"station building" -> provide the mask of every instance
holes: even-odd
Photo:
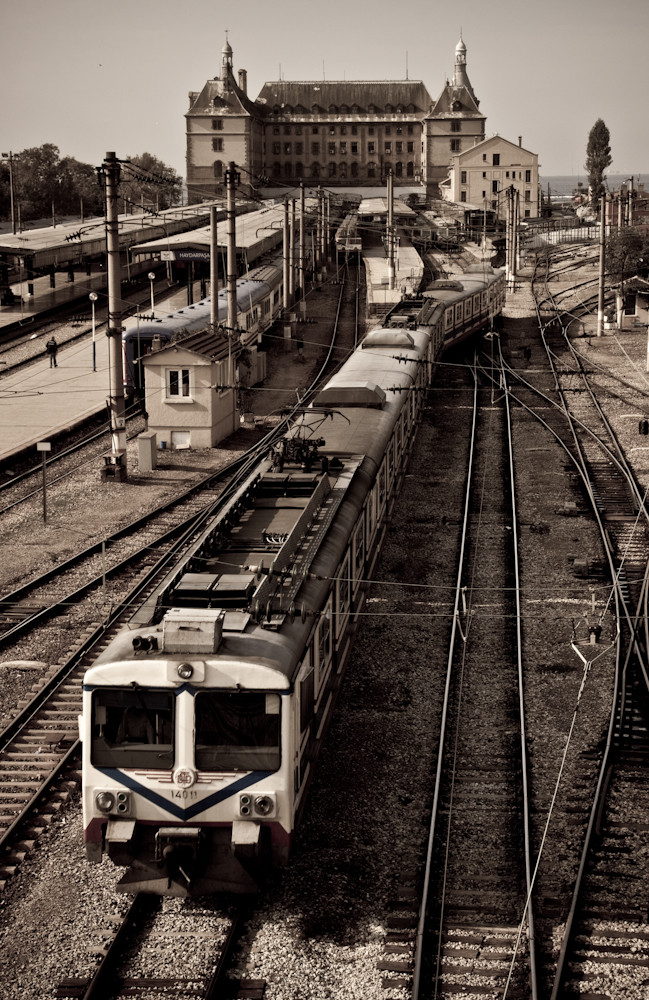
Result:
[[[220,75],[206,82],[201,92],[190,92],[186,124],[186,175],[190,202],[223,195],[224,172],[232,161],[240,172],[240,188],[253,192],[267,184],[298,184],[337,186],[383,186],[390,170],[396,187],[420,185],[434,193],[437,184],[447,176],[451,158],[484,139],[486,118],[481,112],[466,71],[466,46],[461,38],[455,50],[455,71],[435,102],[423,82],[414,80],[266,82],[254,101],[247,94],[247,72],[240,69],[235,81],[232,48],[227,41],[223,48]]]
[[[504,192],[512,186],[519,192],[521,220],[536,218],[540,215],[539,198],[538,155],[522,147],[522,139],[516,144],[498,135],[494,135],[459,153],[452,155],[447,178],[439,186],[444,199],[454,203],[466,204],[467,209],[486,210],[495,213],[496,218],[504,219],[506,215]]]

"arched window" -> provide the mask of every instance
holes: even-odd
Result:
[[[320,163],[314,162],[311,166],[311,176],[314,178],[320,178]]]
[[[374,162],[369,162],[367,166],[367,174],[368,178],[375,178],[376,176],[377,164]]]
[[[394,110],[393,106],[389,103],[385,105],[385,112],[388,114],[392,114]]]
[[[407,162],[407,168],[406,172],[408,177],[413,177],[414,175],[414,165],[412,161]]]
[[[339,165],[339,175],[341,179],[345,179],[347,176],[347,164],[343,162]]]
[[[401,161],[397,161],[396,165],[395,166],[395,176],[398,177],[402,177],[403,175],[403,164]]]
[[[336,105],[332,104],[331,104],[328,109],[330,114],[336,114],[338,113],[338,109]]]
[[[351,175],[354,179],[358,177],[358,163],[356,162],[352,162],[351,167]]]
[[[295,176],[298,177],[302,177],[303,175],[303,164],[299,162],[295,164]]]
[[[222,161],[218,160],[213,163],[213,170],[215,178],[222,178],[223,174],[223,165]]]
[[[334,162],[330,162],[328,166],[328,173],[329,177],[335,177],[336,175],[336,163]]]

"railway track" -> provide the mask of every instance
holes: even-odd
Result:
[[[99,920],[97,949],[101,958],[91,979],[68,977],[58,983],[55,994],[57,1000],[104,1000],[108,996],[115,999],[140,996],[152,1000],[173,997],[177,1000],[214,1000],[226,996],[234,1000],[262,1000],[265,988],[264,980],[237,980],[228,978],[232,957],[239,941],[246,910],[233,905],[222,908],[208,901],[188,905],[186,901],[166,900],[140,894],[133,898],[127,911],[117,920],[112,916],[104,922]]]
[[[413,997],[450,997],[459,991],[483,993],[488,982],[495,996],[527,998],[537,996],[532,912],[526,904],[531,886],[525,739],[516,540],[516,517],[508,410],[489,385],[476,385],[472,439],[453,619],[426,866],[414,964]]]
[[[575,574],[591,580],[593,597],[590,613],[576,623],[572,645],[583,666],[582,684],[575,705],[571,734],[579,725],[579,705],[594,664],[615,658],[616,664],[608,695],[610,714],[596,752],[584,753],[572,763],[572,801],[561,806],[571,810],[573,835],[569,859],[557,857],[556,872],[566,881],[560,882],[547,871],[548,857],[542,859],[538,883],[540,922],[544,928],[544,983],[552,1000],[592,990],[594,996],[621,995],[605,992],[621,973],[627,975],[630,990],[649,975],[644,927],[647,888],[642,859],[648,850],[649,810],[642,807],[638,789],[645,789],[649,778],[646,750],[647,712],[646,573],[649,545],[645,499],[617,437],[590,384],[590,376],[570,340],[562,308],[555,302],[555,315],[541,322],[543,346],[549,379],[541,373],[544,366],[536,349],[528,359],[534,373],[512,391],[516,399],[546,425],[565,449],[576,500],[564,513],[581,518],[592,515],[599,527],[603,559],[575,559]],[[528,391],[533,381],[537,399],[533,401]],[[569,739],[562,767],[569,760]],[[555,301],[546,293],[546,303]]]

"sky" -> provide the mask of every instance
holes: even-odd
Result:
[[[451,0],[406,0],[329,0],[325,5],[296,0],[95,0],[0,0],[0,137],[2,153],[53,142],[62,154],[98,166],[109,150],[122,159],[148,151],[185,176],[185,119],[189,91],[200,91],[207,79],[218,76],[227,29],[235,69],[248,70],[248,96],[255,98],[266,80],[342,80],[401,79],[422,80],[435,101],[453,72],[455,47],[461,35],[467,47],[467,73],[486,120],[486,135],[498,134],[538,154],[541,177],[568,175],[583,180],[588,132],[599,117],[609,127],[613,162],[608,172],[649,177],[649,132],[646,109],[649,90],[649,3],[645,0]]]

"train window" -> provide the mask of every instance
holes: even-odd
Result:
[[[195,697],[195,764],[198,769],[211,770],[246,771],[252,770],[275,771],[280,767],[280,698],[278,694],[261,692],[201,691]]]
[[[362,580],[363,576],[365,556],[364,553],[364,536],[362,520],[356,530],[354,538],[354,562],[355,578],[357,581]]]
[[[329,605],[323,614],[319,624],[318,639],[319,673],[321,677],[324,672],[324,668],[331,654],[331,610]]]
[[[386,483],[387,479],[386,466],[386,461],[385,458],[379,471],[378,484],[378,501],[379,511],[382,510],[385,503],[386,495]]]
[[[445,311],[445,325],[447,330],[452,328],[453,324],[453,310],[454,309],[450,308]]]
[[[97,689],[93,694],[91,714],[91,762],[98,767],[142,767],[166,770],[174,765],[173,733],[174,729],[174,694],[169,691],[157,691],[144,688],[125,689]]]
[[[345,560],[337,582],[337,609],[338,615],[342,618],[347,615],[350,605],[349,576],[349,556]]]
[[[306,673],[300,680],[300,734],[306,730],[313,718],[314,710],[314,679],[315,677],[313,668],[309,667]]]

